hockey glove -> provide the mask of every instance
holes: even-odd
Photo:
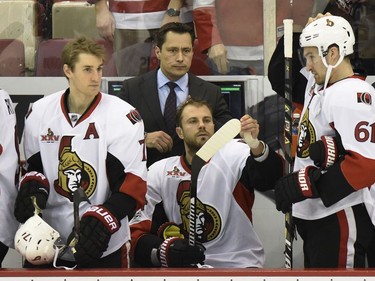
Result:
[[[160,246],[159,249],[159,256],[162,267],[196,267],[197,263],[203,264],[205,257],[204,253],[205,249],[203,245],[197,243],[195,246],[190,246],[188,240],[175,237],[166,239]]]
[[[120,228],[120,224],[113,214],[109,210],[99,204],[98,206],[91,206],[91,208],[83,214],[80,224],[79,238],[75,247],[75,251],[74,255],[78,265],[84,265],[92,261],[100,259],[102,255],[106,250],[112,234],[116,232]]]
[[[320,177],[320,171],[316,167],[312,166],[308,166],[305,168],[301,169],[298,171],[285,176],[278,180],[275,187],[275,195],[276,207],[278,211],[282,211],[284,213],[288,212],[291,208],[293,203],[299,202],[307,198],[314,198],[318,197],[318,193],[316,188],[315,183]]]
[[[184,238],[184,236],[181,232],[181,230],[179,226],[175,223],[173,222],[166,222],[160,226],[157,232],[157,236],[165,240],[165,239],[173,237]]]
[[[19,185],[19,190],[16,198],[15,205],[14,214],[18,222],[24,223],[28,219],[34,215],[35,209],[34,204],[31,197],[33,196],[35,197],[37,206],[41,209],[45,208],[49,193],[49,183],[46,177],[42,173],[34,172],[27,172],[21,179]]]
[[[326,136],[322,136],[320,140],[310,145],[309,150],[310,157],[314,162],[315,165],[324,169],[327,169],[337,162],[340,157],[345,154],[345,150],[341,142],[340,136],[336,137]]]

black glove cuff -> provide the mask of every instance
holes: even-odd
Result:
[[[163,242],[160,246],[159,251],[159,255],[162,268],[163,267],[168,267],[168,250],[170,246],[173,242],[177,240],[182,240],[179,238],[174,237],[164,240]]]

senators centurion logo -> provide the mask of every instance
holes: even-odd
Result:
[[[314,128],[309,120],[309,109],[307,109],[304,114],[302,118],[301,123],[298,129],[297,147],[297,151],[296,152],[297,156],[301,158],[305,158],[309,157],[309,148],[310,144],[316,142],[316,133]]]
[[[202,243],[210,241],[215,239],[219,234],[222,228],[222,221],[218,211],[214,207],[204,203],[198,199],[196,201],[196,215],[195,219],[196,231],[195,229],[196,236],[196,240]],[[179,185],[177,191],[176,198],[180,208],[180,212],[183,228],[189,234],[190,204],[190,181],[182,181]]]
[[[78,187],[82,187],[89,198],[94,192],[96,188],[97,184],[97,176],[96,172],[92,166],[88,163],[82,160],[76,152],[72,150],[72,144],[73,136],[63,136],[60,143],[59,152],[58,178],[54,182],[54,187],[56,192],[72,201],[72,197],[73,193]]]

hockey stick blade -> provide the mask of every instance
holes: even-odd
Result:
[[[199,173],[202,167],[212,158],[214,154],[218,151],[227,143],[240,133],[241,125],[239,119],[231,119],[220,128],[198,151],[194,157],[192,161],[191,179],[190,190],[190,204],[189,227],[189,245],[195,245],[196,221],[195,222],[196,214],[196,209],[197,185],[197,181]]]
[[[197,152],[196,155],[206,162],[211,159],[214,154],[227,143],[237,135],[239,134],[241,127],[240,121],[237,119],[231,119],[218,130]]]

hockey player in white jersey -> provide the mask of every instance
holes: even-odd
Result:
[[[17,228],[19,224],[14,217],[13,212],[12,212],[17,193],[19,165],[18,141],[16,127],[16,116],[10,96],[5,90],[0,89],[0,191],[0,225],[0,266],[9,248],[10,247],[14,247],[13,241]]]
[[[56,265],[70,267],[76,264],[80,267],[126,267],[130,233],[128,216],[144,205],[147,171],[144,150],[144,128],[142,118],[132,106],[116,97],[99,92],[105,51],[102,46],[86,38],[79,38],[67,43],[62,53],[63,69],[69,83],[68,89],[49,95],[35,102],[26,117],[24,133],[24,149],[28,173],[21,179],[14,212],[18,221],[23,223],[34,214],[34,206],[30,197],[35,196],[37,204],[42,210],[43,220],[59,233],[63,241],[68,244],[73,236],[72,231],[75,222],[73,193],[78,188],[82,188],[90,202],[83,201],[79,205],[80,223],[77,235],[79,241],[59,259]],[[33,267],[29,261],[25,261],[24,267]],[[51,267],[51,263],[44,266]]]
[[[370,198],[369,188],[375,181],[375,106],[372,102],[375,97],[374,88],[361,77],[355,76],[348,56],[353,53],[355,39],[352,27],[344,18],[330,15],[320,15],[316,18],[312,18],[301,34],[300,42],[306,62],[306,67],[313,77],[306,90],[304,106],[298,132],[298,144],[294,166],[294,172],[280,179],[276,185],[275,192],[277,209],[287,213],[292,206],[292,212],[298,231],[304,242],[304,267],[325,268],[342,268],[365,267],[365,256],[371,240],[374,236],[375,230],[364,204],[364,198]]]
[[[261,268],[264,264],[264,253],[263,246],[252,226],[252,208],[254,201],[254,188],[261,191],[272,189],[276,180],[283,174],[282,159],[263,142],[256,140],[260,129],[256,121],[246,114],[241,120],[241,137],[246,133],[250,134],[256,139],[251,148],[243,139],[233,139],[217,152],[201,170],[198,177],[196,212],[196,237],[197,245],[191,247],[188,242],[190,199],[191,162],[197,151],[214,134],[214,126],[211,108],[206,102],[189,99],[179,107],[177,114],[177,135],[184,140],[186,154],[163,159],[149,167],[146,203],[143,209],[138,211],[131,221],[132,241],[132,256],[136,265],[143,267],[189,267],[201,262],[214,267],[235,267],[244,268],[248,267]]]

